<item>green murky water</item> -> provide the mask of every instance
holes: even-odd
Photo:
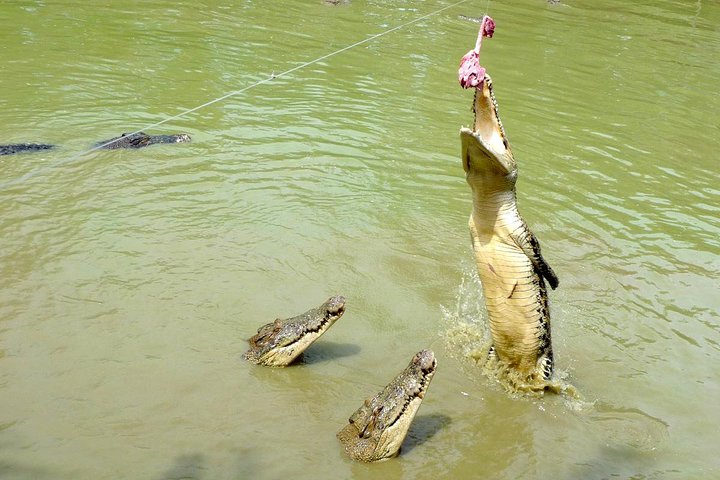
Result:
[[[59,145],[53,152],[0,157],[0,471],[2,479],[473,478],[715,478],[718,474],[720,251],[719,93],[720,5],[709,0],[636,2],[564,0],[555,6],[539,0],[488,3],[498,26],[495,37],[483,44],[482,62],[492,74],[503,120],[520,166],[519,205],[562,283],[551,296],[557,368],[583,393],[584,402],[553,396],[542,399],[512,398],[485,377],[467,355],[483,331],[484,317],[466,226],[471,201],[458,156],[460,124],[469,124],[471,95],[456,85],[458,59],[473,46],[478,27],[457,15],[481,16],[487,2],[473,0],[153,129],[147,133],[189,132],[194,143],[129,151],[86,152],[95,142],[146,126],[446,6],[453,2],[356,1],[333,8],[319,0],[188,4],[155,0],[143,2],[7,2],[0,4],[0,143],[45,142]],[[435,350],[440,367],[399,458],[377,465],[356,465],[344,457],[334,435],[364,398],[379,391],[422,347]],[[302,312],[337,292],[348,297],[348,311],[297,367],[277,370],[253,367],[240,360],[247,339],[261,323]]]

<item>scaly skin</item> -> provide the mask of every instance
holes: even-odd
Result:
[[[247,360],[256,364],[268,366],[287,366],[297,359],[309,346],[323,334],[343,315],[345,308],[345,298],[341,296],[334,296],[320,306],[295,317],[285,320],[278,319],[259,328],[257,334],[249,339],[250,349],[242,356]]]
[[[168,135],[148,135],[143,132],[139,132],[131,135],[123,134],[122,136],[96,143],[96,147],[107,149],[112,149],[131,148],[133,149],[146,147],[153,144],[172,143],[181,143],[190,142],[191,136],[185,133]],[[29,152],[34,152],[53,149],[56,146],[47,144],[11,144],[7,145],[0,145],[0,156]]]
[[[187,134],[159,135],[149,135],[143,132],[139,132],[131,135],[123,134],[121,136],[106,140],[98,143],[97,146],[106,149],[137,148],[142,148],[153,144],[170,143],[182,143],[189,142],[192,138]]]
[[[5,155],[9,155],[19,153],[34,152],[53,149],[55,145],[43,144],[11,144],[7,145],[0,145],[0,156]]]
[[[373,462],[393,457],[399,454],[400,448],[409,430],[411,424],[423,400],[436,369],[437,362],[432,351],[422,350],[415,355],[406,369],[393,379],[380,393],[366,400],[363,404],[349,419],[349,423],[338,432],[337,436],[349,457],[358,461]]]
[[[542,389],[553,373],[553,356],[551,342],[550,317],[545,280],[554,289],[558,284],[557,276],[541,256],[539,243],[517,210],[515,184],[517,177],[517,166],[498,115],[490,76],[486,75],[483,84],[476,90],[474,102],[475,119],[473,129],[461,128],[462,158],[467,181],[472,190],[473,208],[469,223],[473,248],[485,299],[493,345],[490,353],[519,376],[521,381],[531,388]]]

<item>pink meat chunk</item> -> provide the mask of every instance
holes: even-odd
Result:
[[[475,48],[462,57],[458,74],[459,82],[462,88],[469,88],[481,86],[485,76],[486,69],[479,64],[479,57],[482,39],[484,37],[492,38],[495,28],[495,23],[493,19],[486,15],[482,20]]]

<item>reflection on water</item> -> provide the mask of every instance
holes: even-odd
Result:
[[[604,441],[612,448],[630,447],[637,450],[649,452],[654,451],[663,446],[668,436],[668,424],[662,420],[654,417],[638,409],[613,407],[601,402],[594,402],[591,411],[587,412],[589,422],[599,430]]]
[[[584,397],[575,404],[564,396],[512,397],[482,374],[468,355],[483,345],[484,306],[474,279],[466,223],[471,201],[459,159],[459,126],[470,122],[470,97],[454,81],[459,58],[474,44],[478,26],[457,17],[484,14],[471,1],[146,132],[150,134],[189,132],[193,143],[81,155],[97,141],[141,128],[451,4],[356,1],[334,7],[319,1],[188,5],[155,0],[117,4],[40,2],[0,5],[4,57],[0,65],[0,143],[40,142],[58,145],[55,150],[0,159],[0,424],[0,477],[9,479],[198,478],[608,478],[712,478],[718,470],[715,429],[705,419],[718,417],[719,382],[711,366],[720,351],[717,290],[720,219],[717,159],[720,100],[717,94],[720,5],[709,1],[636,3],[521,0],[488,4],[498,28],[483,54],[519,166],[518,207],[543,245],[543,254],[562,280],[551,296],[556,365]],[[334,435],[361,397],[386,385],[393,365],[423,348],[434,348],[440,366],[400,458],[377,465],[359,465],[345,459]],[[344,319],[307,351],[305,362],[286,369],[255,368],[239,358],[256,326],[338,291],[349,299]]]

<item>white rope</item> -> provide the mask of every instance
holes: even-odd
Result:
[[[386,35],[411,25],[468,1],[469,0],[461,0],[457,2],[434,11],[395,27],[389,29],[310,61],[306,62],[277,74],[271,74],[268,78],[258,81],[243,88],[229,93],[192,108],[186,110],[157,122],[125,135],[126,136],[138,134],[144,130],[153,128],[182,117],[206,107],[243,93],[251,89],[309,66]],[[103,148],[119,140],[118,138],[81,152],[64,160],[60,160],[52,164],[27,173],[15,179],[0,184],[0,190],[21,183],[55,168],[69,164],[86,155]]]

